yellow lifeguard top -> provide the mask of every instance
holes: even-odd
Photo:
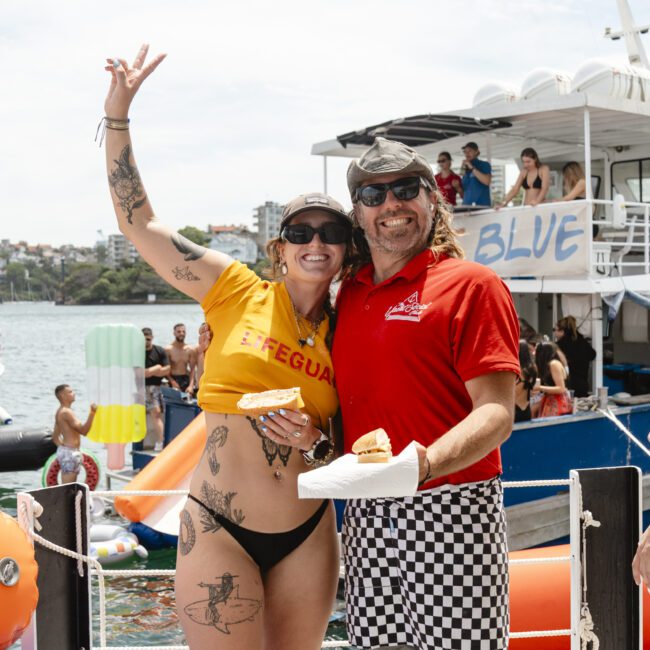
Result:
[[[264,281],[242,263],[235,261],[224,270],[201,303],[208,324],[212,332],[212,339],[206,355],[198,396],[199,405],[207,412],[240,414],[236,405],[242,394],[275,389],[300,387],[305,409],[315,426],[325,430],[338,407],[331,357],[324,340],[330,328],[327,317],[322,322],[315,337],[315,347],[300,347],[298,341],[299,335],[290,298],[283,283]]]

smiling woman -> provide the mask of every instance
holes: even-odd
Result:
[[[351,257],[351,222],[341,204],[325,194],[302,195],[285,205],[279,238],[269,242],[274,282],[263,281],[242,264],[221,253],[195,244],[157,220],[133,156],[128,117],[129,106],[139,87],[165,58],[160,54],[145,65],[148,47],[143,45],[132,66],[123,59],[107,59],[111,82],[105,105],[106,155],[109,186],[120,229],[163,279],[201,303],[214,337],[206,354],[199,394],[208,432],[206,448],[190,483],[190,497],[181,515],[176,586],[178,612],[189,646],[227,649],[269,647],[320,649],[336,590],[339,563],[334,514],[331,503],[297,499],[297,475],[313,466],[313,449],[330,444],[327,434],[329,421],[338,408],[329,347],[330,331],[329,287],[333,279],[348,269]],[[242,414],[236,405],[243,394],[293,387],[300,388],[305,405],[303,410],[282,410],[255,418]]]

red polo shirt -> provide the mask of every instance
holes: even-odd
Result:
[[[427,447],[469,414],[473,405],[463,382],[498,370],[519,373],[518,350],[519,328],[517,317],[508,288],[492,270],[473,262],[442,256],[437,261],[428,249],[415,257],[397,274],[377,285],[373,285],[373,268],[370,263],[342,285],[337,303],[338,318],[333,347],[333,357],[337,387],[343,419],[345,452],[349,452],[352,444],[360,435],[382,426],[391,438],[394,453],[399,453],[414,439]],[[501,472],[500,451],[495,449],[478,462],[458,472],[434,480],[422,487],[428,488],[447,483],[458,484],[489,479]]]

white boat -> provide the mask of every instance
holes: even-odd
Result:
[[[532,70],[519,88],[491,83],[477,90],[472,107],[439,114],[429,113],[390,120],[355,130],[313,145],[311,154],[323,156],[326,186],[328,156],[357,158],[380,136],[404,142],[434,163],[440,151],[459,152],[468,140],[477,142],[484,157],[494,164],[520,163],[520,151],[532,146],[551,170],[550,198],[562,197],[562,168],[568,161],[579,161],[588,181],[585,200],[501,209],[456,209],[455,223],[464,233],[461,243],[468,258],[488,265],[502,277],[511,290],[518,313],[539,331],[550,333],[560,316],[574,315],[597,352],[591,379],[592,391],[607,384],[618,399],[608,404],[615,415],[642,445],[650,429],[650,135],[650,65],[640,37],[650,26],[635,27],[627,0],[617,0],[622,27],[621,32],[606,31],[605,37],[624,40],[628,59],[617,64],[591,59],[578,66],[573,75],[547,69]],[[503,447],[504,479],[561,478],[574,468],[637,464],[650,480],[650,459],[647,453],[601,412],[592,411],[516,424],[512,436]],[[636,381],[636,391],[646,395],[624,396],[620,377],[615,377],[612,366]],[[517,497],[535,500],[556,493],[542,488]],[[527,545],[557,538],[558,529],[539,539],[527,539]],[[598,240],[593,239],[592,224],[598,226]]]

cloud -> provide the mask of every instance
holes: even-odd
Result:
[[[493,77],[519,83],[532,68],[542,65],[574,71],[585,57],[624,51],[621,43],[611,43],[600,37],[605,26],[619,27],[613,0],[539,2],[531,0],[477,0],[437,1],[339,0],[217,3],[206,0],[142,2],[89,3],[78,0],[45,1],[5,0],[0,7],[0,56],[4,64],[0,107],[3,153],[0,163],[2,237],[54,243],[94,243],[98,228],[109,234],[117,230],[108,193],[103,152],[92,142],[107,86],[104,58],[118,54],[133,57],[142,39],[150,41],[154,52],[168,51],[168,58],[144,85],[131,110],[134,151],[148,193],[159,216],[174,226],[243,222],[252,225],[252,209],[266,200],[284,201],[296,194],[323,186],[323,162],[309,153],[312,143],[391,118],[468,107],[477,89]],[[343,199],[347,197],[344,178],[348,160],[329,160],[329,191]],[[637,0],[632,8],[638,23],[650,22],[650,10]]]

